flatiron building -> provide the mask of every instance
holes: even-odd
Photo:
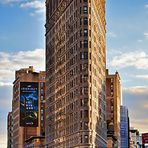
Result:
[[[46,127],[45,131],[46,139],[46,147],[51,148],[105,148],[107,139],[106,122],[106,32],[105,9],[105,0],[46,0],[46,25],[45,23],[46,31],[46,70],[47,74],[46,77]]]

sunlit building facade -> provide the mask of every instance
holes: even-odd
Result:
[[[46,84],[46,144],[48,148],[77,147],[94,147],[105,148],[107,136],[106,135],[106,38],[105,4],[105,0],[46,0],[46,72],[47,70]]]
[[[117,72],[114,74],[109,74],[108,69],[106,72],[106,98],[107,102],[106,102],[107,120],[107,148],[120,148],[120,115],[121,97],[121,86],[119,73]]]

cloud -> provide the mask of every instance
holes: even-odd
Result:
[[[116,34],[112,32],[108,32],[107,35],[108,37],[112,38],[116,38],[118,36]]]
[[[148,109],[148,104],[144,104],[144,108],[147,109]]]
[[[44,15],[45,11],[45,2],[42,0],[43,1],[39,0],[36,0],[32,1],[28,1],[20,4],[20,7],[23,8],[30,9],[34,9],[34,13],[31,13],[31,15],[33,15],[43,13]]]
[[[127,88],[123,88],[124,92],[126,92],[127,94],[127,92],[131,94],[132,94],[136,95],[134,94],[143,95],[145,94],[148,95],[148,86],[135,86],[133,87]]]
[[[148,4],[147,5],[146,3],[145,8],[148,8]]]
[[[0,148],[7,148],[7,135],[6,132],[7,134],[7,129],[6,124],[7,126],[6,119],[6,115],[8,114],[5,114],[5,116],[1,116],[0,119],[1,123],[0,121]]]
[[[142,51],[136,51],[134,52],[130,52],[122,53],[116,56],[110,61],[109,60],[109,65],[115,67],[119,68],[134,67],[138,69],[147,69],[148,67],[148,54],[146,52]]]
[[[36,0],[34,1],[23,3],[19,6],[23,8],[27,8],[40,9],[44,9],[44,5],[45,6],[44,2],[43,2]]]
[[[127,106],[129,110],[131,126],[132,126],[140,130],[140,132],[148,131],[148,119],[147,121],[148,117],[148,113],[147,115],[148,109],[148,86],[137,86],[133,87],[125,88],[123,90],[123,104]]]
[[[10,110],[11,110],[12,94],[12,86],[8,86],[4,85],[5,86],[0,86],[0,148],[6,148],[7,142],[7,134],[6,136],[7,130],[7,115]]]
[[[0,86],[0,110],[10,109],[11,107],[12,93],[12,86],[4,85],[2,86]],[[1,111],[0,115],[2,113]]]
[[[148,75],[136,75],[136,78],[143,79],[144,80],[148,80]]]
[[[7,148],[7,135],[5,134],[0,134],[0,148]]]
[[[33,17],[35,14],[45,14],[45,1],[43,0],[0,0],[0,3],[10,5],[15,5],[20,6],[18,7],[25,9],[29,9],[33,11],[30,13]]]
[[[142,43],[144,41],[140,39],[138,40],[137,41],[137,42]]]
[[[148,120],[146,119],[141,119],[143,120],[139,119],[135,118],[134,120],[133,118],[134,122],[133,120],[131,125],[132,127],[136,127],[136,130],[137,128],[140,132],[141,133],[145,133],[147,130]]]
[[[6,85],[10,85],[14,79],[14,76],[15,70],[19,70],[21,68],[30,66],[34,66],[37,71],[44,70],[45,64],[44,65],[45,59],[45,53],[44,49],[33,49],[35,50],[22,51],[11,53],[4,52],[0,52],[0,82],[0,86]]]
[[[148,38],[148,32],[145,32],[144,35],[147,40]]]

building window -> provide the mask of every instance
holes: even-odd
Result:
[[[82,10],[81,6],[80,9],[80,15],[82,11]]]
[[[81,52],[80,55],[80,59],[88,59],[88,52]]]
[[[81,75],[80,80],[81,83],[85,82],[84,83],[88,81],[88,75]]]
[[[83,78],[83,82],[87,82],[88,78],[88,75],[84,75]]]
[[[81,109],[80,114],[81,119],[83,116],[83,111]]]
[[[84,40],[84,48],[88,48],[88,40]]]
[[[86,94],[87,96],[88,92],[88,87],[84,87],[84,94]]]
[[[80,128],[82,131],[83,126],[83,122],[80,122]]]
[[[89,136],[88,135],[84,135],[84,143],[89,143]]]
[[[88,122],[84,122],[84,130],[88,130]]]
[[[86,14],[88,13],[88,7],[87,6],[83,6],[83,13]]]
[[[82,48],[83,43],[84,42],[80,41],[80,48]]]
[[[43,101],[44,97],[42,95],[41,97],[41,101]]]
[[[83,98],[85,99],[81,99],[81,106],[85,106],[83,107],[88,106],[88,98]]]
[[[41,89],[42,87],[43,89],[44,84],[42,81],[40,84]]]
[[[88,29],[84,29],[84,37],[87,37],[88,35]]]
[[[88,98],[84,98],[84,106],[87,106],[88,104]]]
[[[83,23],[84,25],[88,25],[88,18],[86,17],[83,18]]]
[[[88,110],[84,110],[84,118],[88,118]]]
[[[82,24],[82,18],[80,18],[80,27]]]
[[[80,31],[80,38],[82,35],[82,28]]]
[[[80,143],[83,143],[83,138],[81,134],[80,139]]]

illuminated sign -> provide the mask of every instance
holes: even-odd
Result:
[[[37,127],[38,125],[38,83],[34,82],[20,82],[20,126],[25,127]]]

